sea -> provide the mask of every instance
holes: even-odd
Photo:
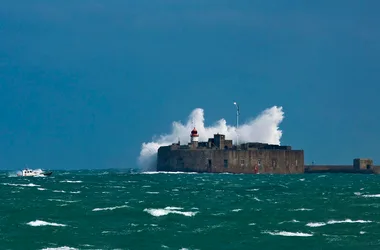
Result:
[[[0,171],[0,250],[11,249],[63,249],[67,250],[84,249],[151,249],[155,250],[256,249],[380,249],[380,175],[342,174],[307,174],[281,175],[259,174],[255,175],[235,174],[218,174],[133,172],[126,170],[78,170],[74,171],[54,171],[51,177],[18,177],[10,171]]]

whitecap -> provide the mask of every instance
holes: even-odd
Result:
[[[95,208],[91,211],[101,211],[108,210],[112,210],[116,209],[130,207],[127,205],[122,205],[120,206],[111,207],[101,208]]]
[[[69,247],[65,246],[62,246],[64,247],[50,248],[44,248],[40,250],[79,250],[76,248]]]
[[[284,236],[293,236],[304,237],[308,237],[313,236],[313,234],[298,232],[294,232],[280,231],[272,232],[266,231],[263,233],[271,234],[269,235]]]
[[[69,203],[74,203],[79,201],[77,201],[63,200],[59,199],[47,199],[50,201],[55,201]]]
[[[156,217],[163,216],[170,214],[179,214],[190,217],[193,216],[199,212],[185,212],[179,211],[172,209],[151,209],[153,208],[147,209],[147,208],[142,211],[144,211]]]
[[[41,191],[46,190],[48,189],[42,188],[36,188]]]
[[[242,210],[243,209],[234,209],[230,211],[234,212],[238,212]]]
[[[329,224],[334,224],[349,223],[370,223],[373,221],[365,220],[356,220],[354,221],[350,219],[345,219],[347,220],[339,220],[341,221],[335,220],[331,220],[326,223]]]
[[[73,180],[64,180],[59,182],[64,183],[82,183],[82,181],[78,180],[77,181]]]
[[[63,227],[67,226],[67,225],[55,223],[52,223],[40,220],[35,220],[37,221],[32,221],[27,223],[28,225],[33,226],[58,226]]]
[[[82,192],[80,191],[70,191],[70,193],[74,194],[78,194]]]
[[[145,192],[148,194],[159,194],[159,192]]]
[[[60,193],[66,193],[66,191],[62,190],[53,190],[53,192]]]
[[[293,209],[289,211],[311,211],[314,209],[303,208],[299,208],[297,209]]]
[[[380,194],[374,194],[370,195],[362,195],[362,197],[371,198],[380,198]]]
[[[169,207],[165,207],[165,209],[170,210],[181,210],[184,208],[180,207],[173,207],[167,206]]]
[[[288,223],[299,223],[300,221],[294,219],[290,221],[284,221],[279,223],[279,224]]]
[[[327,223],[319,222],[309,222],[311,223],[307,223],[306,226],[311,227],[319,227],[327,225],[325,224]]]
[[[356,221],[349,219],[345,219],[347,220],[330,220],[326,223],[322,222],[311,222],[306,224],[306,226],[311,227],[320,227],[324,226],[328,224],[330,225],[334,224],[349,223],[370,223],[373,221],[358,220],[354,220]]]
[[[139,174],[199,174],[196,172],[175,172],[159,171],[148,171],[146,172],[142,172]]]
[[[39,187],[40,185],[35,184],[31,183],[27,184],[21,184],[7,183],[3,183],[4,185],[15,186],[30,187]]]

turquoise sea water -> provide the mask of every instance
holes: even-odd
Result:
[[[98,171],[55,171],[51,177],[17,177],[7,172],[0,172],[0,249],[190,249],[380,249],[380,176],[372,175],[329,174],[281,175],[186,174],[172,174],[158,173],[134,174],[119,171],[102,170]]]

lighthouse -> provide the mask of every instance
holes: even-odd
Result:
[[[191,136],[190,134],[191,140],[191,145],[193,148],[197,148],[198,146],[199,136],[195,127],[194,128],[191,132]]]

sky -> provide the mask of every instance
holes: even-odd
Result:
[[[273,106],[282,107],[284,114],[278,128],[282,131],[281,144],[305,150],[305,163],[336,164],[351,164],[354,157],[370,157],[380,166],[378,143],[380,139],[379,123],[380,57],[379,1],[338,0],[334,1],[236,1],[214,0],[203,1],[143,0],[136,1],[114,0],[109,1],[91,0],[72,1],[54,0],[4,0],[0,9],[0,169],[20,169],[27,165],[32,168],[55,169],[104,168],[134,168],[138,166],[138,159],[143,143],[151,142],[154,136],[171,133],[173,121],[186,123],[191,112],[198,108],[204,110],[205,124],[210,126],[222,118],[231,126],[235,125],[235,108],[232,101],[237,101],[241,109],[240,121],[243,125]]]

